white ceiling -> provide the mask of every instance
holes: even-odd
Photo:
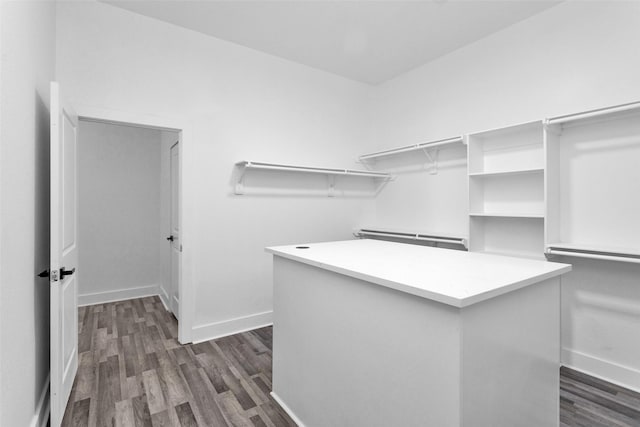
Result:
[[[100,0],[112,5],[277,56],[365,83],[378,84],[558,4],[560,1],[485,0],[363,1],[278,1],[264,0],[260,1]]]

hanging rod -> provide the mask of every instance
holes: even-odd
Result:
[[[634,263],[640,263],[640,254],[634,253],[617,252],[592,250],[572,248],[548,246],[546,250],[546,254],[551,255],[556,255],[586,258]]]
[[[620,113],[637,109],[640,109],[640,102],[635,102],[631,103],[623,104],[617,106],[597,109],[587,111],[578,113],[554,117],[546,120],[546,123],[550,125],[557,124],[563,124],[596,117],[611,114]]]
[[[241,161],[236,163],[236,166],[243,167],[247,169],[255,169],[279,171],[295,172],[314,173],[328,175],[342,175],[390,179],[391,175],[387,173],[357,170],[345,169],[325,168],[301,166],[287,165],[270,163],[247,161]]]
[[[415,144],[391,149],[380,151],[359,156],[359,161],[364,161],[376,158],[413,151],[428,149],[450,144],[463,143],[463,136],[422,143]]]
[[[422,241],[426,241],[444,243],[460,244],[466,248],[467,246],[467,241],[465,238],[445,236],[430,234],[400,232],[384,230],[368,229],[360,229],[355,234],[356,237],[372,236],[377,237],[388,237],[402,239]]]

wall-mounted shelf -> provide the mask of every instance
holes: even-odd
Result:
[[[463,136],[451,138],[409,145],[371,153],[363,155],[359,157],[359,161],[368,161],[383,157],[414,151],[419,151],[426,150],[453,144],[460,144],[464,142]]]
[[[466,249],[467,245],[467,237],[456,236],[446,233],[417,233],[402,231],[396,231],[387,229],[373,228],[363,228],[354,233],[358,237],[364,238],[368,236],[371,237],[387,237],[397,239],[420,241],[426,241],[438,243],[445,243],[463,245]]]
[[[487,217],[492,217],[515,218],[544,218],[544,213],[529,213],[507,212],[471,212],[468,216]]]
[[[383,158],[396,155],[418,151],[425,155],[430,165],[429,171],[433,174],[437,173],[438,154],[438,150],[446,146],[464,144],[466,140],[461,136],[450,138],[414,144],[371,153],[359,156],[358,161],[364,164],[369,164]]]
[[[324,175],[328,178],[328,196],[334,196],[335,177],[357,178],[370,179],[378,182],[376,193],[385,182],[393,178],[389,173],[359,170],[302,166],[278,164],[272,163],[248,161],[240,161],[235,164],[240,170],[235,186],[235,194],[241,195],[244,194],[244,179],[247,172],[251,170],[292,173]]]
[[[483,177],[504,176],[513,175],[530,174],[543,173],[545,168],[531,168],[529,169],[523,169],[505,170],[494,172],[483,172],[469,173],[468,175],[471,177]]]
[[[546,126],[559,126],[578,125],[583,123],[596,121],[600,119],[615,116],[621,117],[627,114],[636,114],[640,109],[640,102],[634,102],[605,108],[604,108],[566,115],[550,118],[545,121]]]
[[[576,257],[597,259],[636,263],[640,263],[640,250],[636,249],[630,249],[603,247],[592,245],[584,245],[560,243],[551,243],[546,245],[545,249],[545,253],[549,255],[556,255]]]

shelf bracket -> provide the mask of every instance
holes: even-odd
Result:
[[[246,171],[246,167],[241,167],[241,170],[237,179],[234,192],[237,195],[243,195],[244,193],[244,179]]]
[[[438,173],[438,156],[439,150],[436,148],[429,149],[425,147],[421,149],[427,158],[429,164],[427,169],[430,174],[434,175]]]
[[[333,175],[328,175],[328,180],[329,184],[328,189],[328,197],[335,197],[335,176]]]

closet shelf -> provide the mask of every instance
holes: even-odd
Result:
[[[418,233],[385,229],[375,228],[363,228],[354,233],[355,237],[364,238],[368,236],[375,237],[387,237],[399,239],[422,241],[427,241],[439,243],[445,243],[458,244],[467,247],[467,237],[457,236],[447,233]]]
[[[610,116],[621,114],[631,114],[640,112],[640,102],[632,102],[634,103],[623,104],[611,107],[598,109],[551,118],[545,120],[545,126],[547,126],[575,124],[595,119],[596,120]]]
[[[610,247],[594,245],[586,245],[562,243],[551,243],[546,245],[545,253],[549,255],[560,255],[576,257],[599,259],[635,263],[640,263],[640,249],[634,248],[628,248]]]
[[[529,169],[519,169],[499,171],[489,172],[475,172],[467,174],[471,177],[482,177],[503,176],[507,176],[524,174],[528,174],[543,173],[545,168],[531,168]]]
[[[371,153],[359,156],[359,161],[364,162],[374,160],[378,158],[414,151],[427,150],[453,144],[461,144],[465,141],[462,136],[427,142],[420,143],[412,145],[404,146],[381,151]]]
[[[391,178],[391,175],[387,173],[347,169],[325,168],[301,166],[288,165],[249,161],[241,161],[236,163],[236,166],[246,169],[254,169],[278,171],[290,172],[311,173],[330,175],[344,175],[361,177],[378,178],[387,179]]]
[[[485,212],[470,212],[468,216],[477,217],[497,217],[520,218],[524,218],[543,219],[545,214],[539,213],[517,213]]]
[[[359,170],[313,167],[250,161],[240,161],[235,164],[241,171],[237,178],[235,188],[235,194],[241,195],[244,194],[244,178],[247,171],[252,170],[258,170],[278,172],[300,173],[307,174],[317,174],[327,176],[329,180],[328,196],[334,196],[335,177],[338,176],[352,178],[362,178],[371,179],[375,182],[379,183],[376,194],[388,180],[392,179],[392,175],[388,173]]]

